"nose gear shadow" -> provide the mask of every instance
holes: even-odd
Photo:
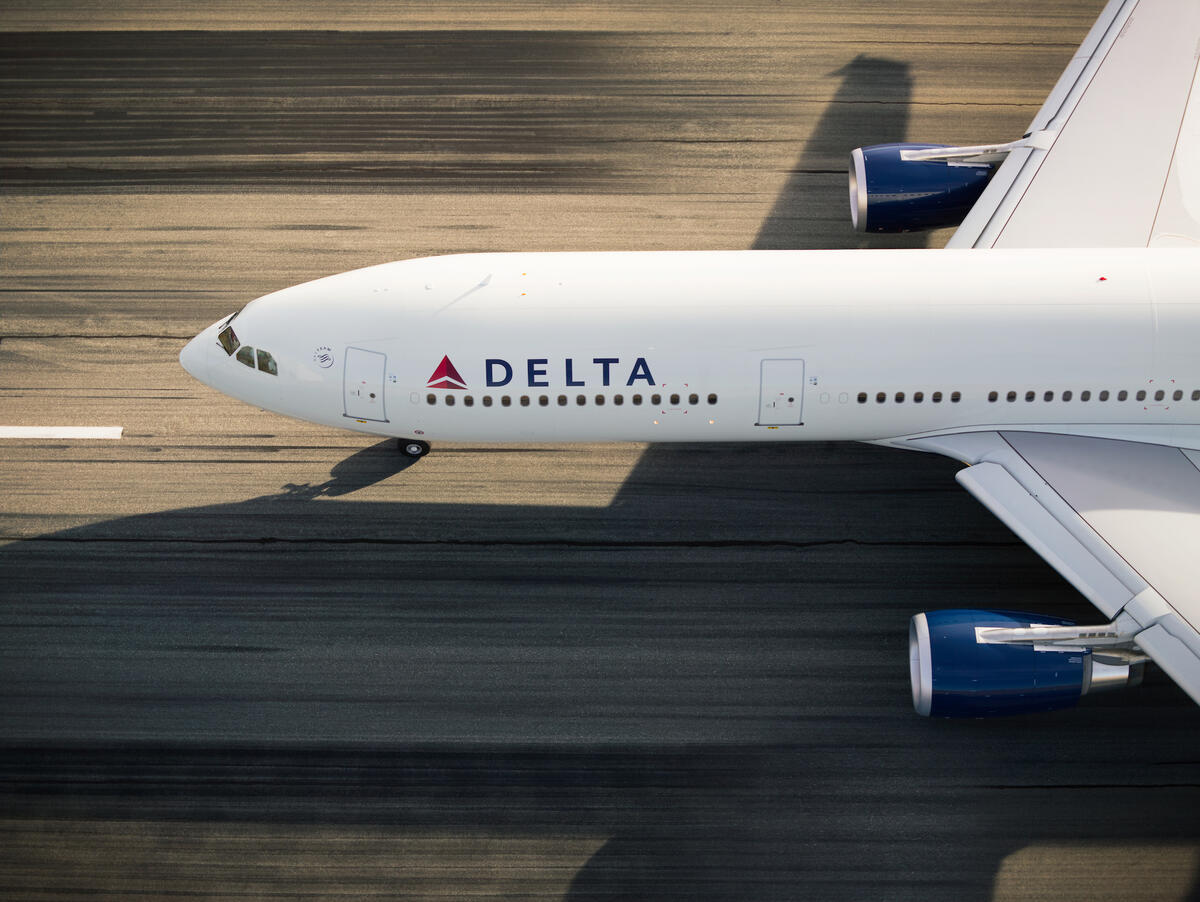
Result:
[[[319,484],[286,484],[281,495],[290,499],[313,499],[319,497],[341,497],[379,483],[407,469],[417,463],[420,459],[397,453],[395,439],[388,439],[357,452],[334,466],[327,481]]]

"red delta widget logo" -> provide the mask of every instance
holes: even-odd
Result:
[[[556,383],[568,387],[584,387],[598,380],[602,386],[611,386],[614,378],[623,380],[626,388],[641,382],[653,387],[656,383],[645,358],[637,357],[632,364],[622,365],[620,357],[594,357],[589,363],[579,363],[573,358],[564,358],[561,367],[555,367],[554,377],[560,377]],[[427,381],[427,388],[464,390],[468,388],[467,382],[446,354]],[[484,384],[490,388],[504,387],[512,383],[516,371],[513,364],[503,358],[485,358],[484,363]],[[549,358],[527,358],[522,369],[527,387],[550,387],[552,375]]]

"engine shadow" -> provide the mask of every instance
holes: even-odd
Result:
[[[928,235],[916,232],[893,235],[855,233],[850,218],[846,172],[849,153],[855,147],[906,140],[912,89],[908,63],[861,54],[831,74],[841,76],[842,83],[824,111],[754,241],[752,249],[847,248],[920,248],[928,246]],[[813,207],[828,212],[829,226],[824,232],[802,227],[802,222],[811,221]],[[842,178],[828,177],[841,172]]]

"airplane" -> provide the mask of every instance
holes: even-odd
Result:
[[[243,402],[303,420],[398,439],[402,453],[419,458],[434,441],[862,441],[947,455],[968,465],[955,478],[1094,604],[1107,620],[1087,625],[1035,613],[969,610],[918,612],[908,629],[913,708],[926,716],[977,717],[1069,708],[1084,694],[1139,682],[1145,663],[1153,661],[1200,703],[1200,116],[1198,65],[1200,4],[1158,0],[1110,0],[1024,135],[1009,143],[963,147],[895,143],[853,150],[848,170],[852,222],[860,231],[900,231],[959,224],[946,249],[465,254],[406,260],[335,275],[266,295],[202,331],[180,353],[181,364],[196,379]]]

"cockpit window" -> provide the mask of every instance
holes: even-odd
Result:
[[[257,357],[258,369],[273,375],[277,375],[277,365],[272,355],[268,352],[261,349],[257,349]]]
[[[248,346],[243,345],[237,350],[236,359],[243,364],[252,368],[255,366],[255,362],[254,349]]]
[[[225,351],[227,355],[231,355],[240,347],[241,343],[234,332],[232,327],[228,325],[218,333],[218,340]]]

